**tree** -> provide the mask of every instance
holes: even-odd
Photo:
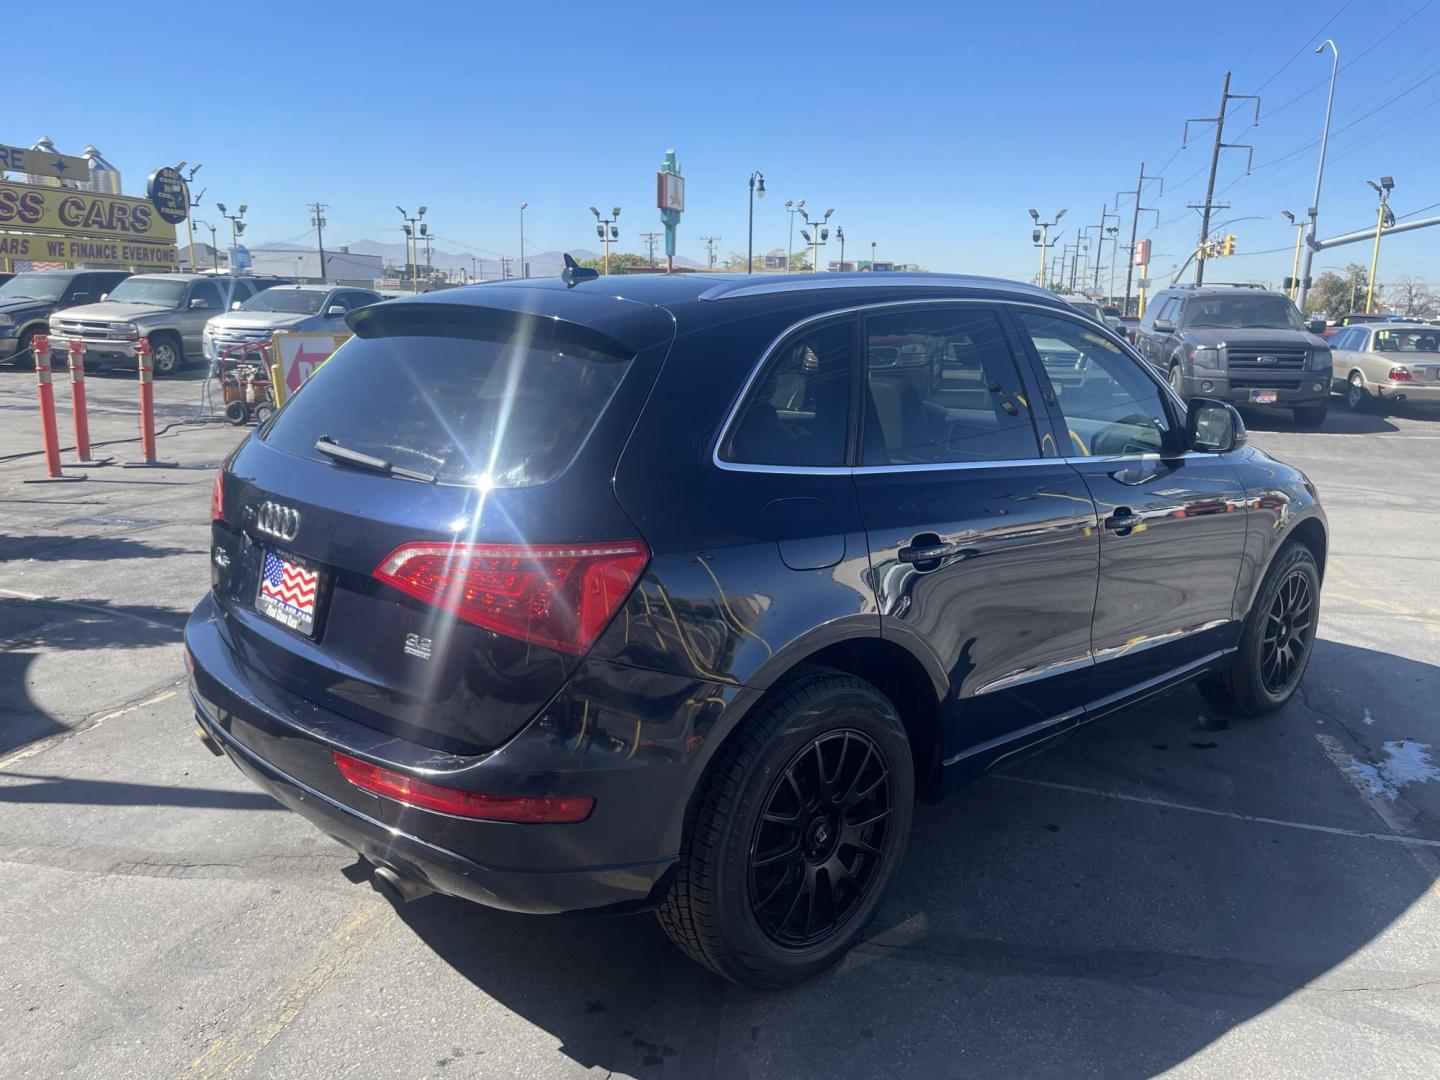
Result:
[[[614,274],[622,273],[625,267],[649,267],[649,260],[644,256],[631,252],[612,252],[609,259],[610,273]],[[598,258],[581,261],[579,265],[583,267],[595,269],[604,274],[604,256]]]
[[[728,271],[742,273],[746,272],[746,254],[733,251],[724,263],[724,269]],[[763,270],[763,256],[758,255],[753,260],[751,271],[758,271]]]
[[[1432,316],[1440,309],[1440,301],[1423,278],[1412,276],[1403,276],[1386,289],[1387,301],[1407,318]]]
[[[1351,263],[1346,266],[1343,276],[1332,271],[1325,271],[1316,280],[1307,297],[1307,312],[1322,313],[1334,319],[1363,307],[1366,288],[1369,280],[1368,269],[1359,263]]]

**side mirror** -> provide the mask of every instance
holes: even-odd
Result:
[[[243,302],[244,301],[236,300],[230,304],[229,310],[233,311],[241,309]]]
[[[99,298],[100,301],[104,301],[108,299],[110,293],[106,292],[101,294]]]
[[[346,306],[339,304],[333,304],[327,308],[325,313],[327,318],[335,318],[344,316],[347,312]]]
[[[1248,438],[1241,416],[1233,406],[1225,402],[1207,398],[1194,398],[1189,401],[1187,416],[1187,441],[1191,450],[1204,453],[1225,453],[1244,446]]]
[[[1174,333],[1176,329],[1176,325],[1171,321],[1166,319],[1156,319],[1152,325],[1154,332],[1162,334],[1167,334]]]
[[[209,302],[203,298],[195,298],[190,301],[189,306],[189,310],[201,310],[210,308]]]
[[[1307,324],[1307,328],[1310,333],[1318,335],[1322,335],[1327,328],[1326,320],[1320,319],[1312,319]]]
[[[71,298],[72,302],[76,304],[84,303],[90,301],[90,294],[86,293],[76,293]]]

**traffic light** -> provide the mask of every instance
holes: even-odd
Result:
[[[1221,255],[1230,256],[1235,253],[1236,243],[1236,238],[1234,234],[1228,234],[1224,239],[1221,251]]]

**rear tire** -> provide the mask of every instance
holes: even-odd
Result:
[[[1203,696],[1212,703],[1228,706],[1244,716],[1261,717],[1282,709],[1298,688],[1312,654],[1318,621],[1320,582],[1315,559],[1307,547],[1292,539],[1281,548],[1267,572],[1246,619],[1237,651],[1228,670],[1207,675],[1198,685]]]
[[[780,988],[805,980],[839,961],[864,933],[905,850],[913,811],[914,775],[908,737],[892,703],[869,682],[819,667],[775,691],[757,709],[710,766],[684,834],[676,877],[656,916],[671,939],[693,959],[735,983],[758,988]]]
[[[1322,426],[1328,414],[1329,405],[1327,401],[1317,405],[1297,407],[1292,410],[1295,423],[1300,427],[1314,428]]]

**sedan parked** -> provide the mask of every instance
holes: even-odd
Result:
[[[1341,329],[1329,342],[1333,355],[1333,387],[1346,396],[1347,403],[1353,411],[1382,410],[1390,403],[1406,400],[1440,404],[1440,327],[1424,322],[1355,324]]]

